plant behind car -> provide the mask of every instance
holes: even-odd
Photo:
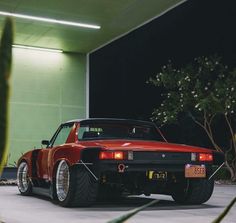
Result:
[[[165,90],[162,95],[163,101],[159,107],[154,110],[152,118],[161,125],[171,124],[178,121],[180,114],[188,115],[193,121],[205,131],[214,148],[218,151],[222,151],[223,150],[218,144],[213,123],[216,121],[216,117],[222,116],[228,130],[221,129],[221,131],[228,131],[229,135],[227,143],[229,147],[225,152],[226,164],[231,176],[231,180],[236,181],[236,142],[235,125],[236,117],[235,113],[236,109],[236,69],[225,66],[219,57],[215,56],[206,57],[202,56],[194,59],[194,61],[179,69],[174,66],[171,61],[166,65],[162,67],[161,71],[155,77],[151,77],[148,82],[157,87],[161,87]]]
[[[11,68],[12,58],[12,54],[13,32],[13,23],[11,19],[7,18],[5,22],[5,24],[2,35],[0,49],[0,176],[2,171],[2,170],[6,162],[7,156],[7,151],[8,145],[7,147],[8,133],[8,115],[9,105],[8,107],[9,101],[9,87],[10,89],[9,83]]]

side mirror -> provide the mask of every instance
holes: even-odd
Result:
[[[41,143],[42,145],[46,145],[48,147],[50,145],[50,141],[48,140],[42,140]]]

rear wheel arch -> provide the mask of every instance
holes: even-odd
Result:
[[[18,168],[19,166],[22,162],[26,162],[28,165],[28,163],[27,159],[23,158],[20,160],[19,160],[18,164]]]

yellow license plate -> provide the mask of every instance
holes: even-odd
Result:
[[[185,165],[185,178],[205,178],[206,176],[206,169],[205,165],[192,165],[189,164]]]
[[[148,171],[147,174],[149,180],[166,180],[167,178],[167,172],[157,171]]]

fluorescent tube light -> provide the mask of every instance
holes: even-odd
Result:
[[[98,29],[102,28],[100,26],[96,25],[82,23],[67,21],[54,19],[50,18],[46,18],[33,16],[26,15],[13,13],[8,12],[0,11],[0,15],[9,16],[19,18],[31,20],[41,21],[43,22],[59,24],[71,26],[83,27],[85,28]]]
[[[44,51],[58,53],[62,53],[63,51],[59,49],[53,49],[47,48],[35,47],[23,45],[11,45],[15,48],[19,48],[26,49],[35,50]]]

